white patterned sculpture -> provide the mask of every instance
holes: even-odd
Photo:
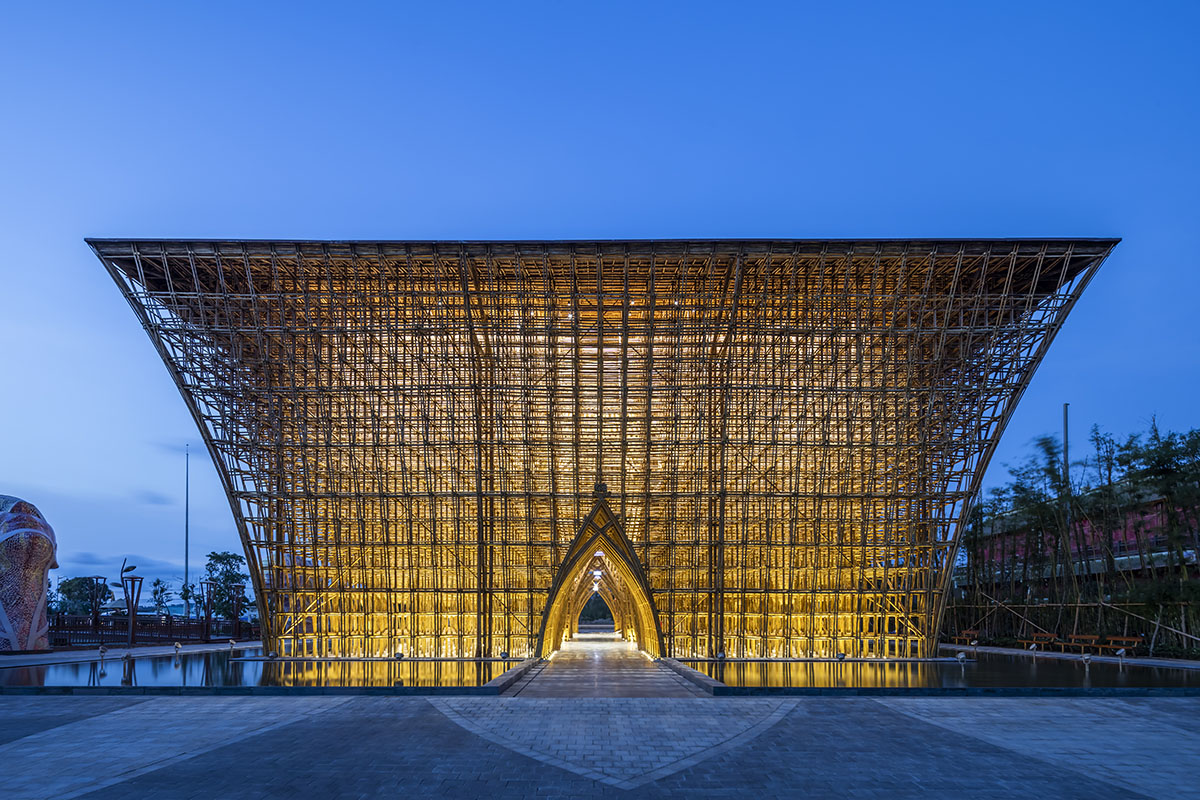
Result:
[[[35,506],[16,497],[0,495],[0,651],[23,651],[49,649],[47,604],[48,570],[56,567],[56,541],[53,531]]]

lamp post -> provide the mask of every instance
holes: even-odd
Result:
[[[122,574],[121,579],[125,596],[129,620],[128,631],[128,646],[132,647],[135,639],[136,616],[139,603],[143,577],[130,574]]]
[[[189,584],[189,559],[190,555],[189,536],[190,512],[190,445],[185,443],[185,561],[185,569],[183,583],[185,592]],[[190,618],[191,604],[190,594],[184,598],[185,608],[185,617]]]
[[[205,615],[203,631],[203,639],[206,643],[210,638],[212,607],[212,591],[214,583],[208,580],[199,581],[204,594],[204,605]]]

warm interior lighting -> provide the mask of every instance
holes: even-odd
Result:
[[[648,582],[632,546],[604,497],[600,496],[586,518],[564,559],[550,593],[539,653],[545,655],[558,648],[563,641],[577,633],[579,616],[592,593],[599,593],[612,613],[616,632],[637,644],[640,649],[656,656],[662,653],[661,639]],[[587,556],[599,541],[605,543],[605,549]]]
[[[488,243],[91,242],[159,348],[215,455],[252,566],[267,648],[286,656],[464,657],[547,654],[574,631],[579,611],[594,590],[610,606],[618,630],[648,653],[690,657],[927,656],[935,640],[959,525],[1004,423],[1054,333],[1113,241],[1002,241],[868,241]]]

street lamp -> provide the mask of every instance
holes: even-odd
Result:
[[[121,576],[122,587],[124,591],[129,619],[128,636],[128,646],[132,647],[135,640],[136,617],[139,603],[143,577],[129,574],[136,567],[132,566],[125,567]]]

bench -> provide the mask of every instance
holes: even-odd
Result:
[[[977,641],[979,637],[979,633],[978,630],[965,630],[952,637],[953,642],[964,645],[969,645],[973,641]]]
[[[1124,649],[1126,656],[1132,657],[1135,653],[1136,648],[1143,644],[1142,637],[1109,636],[1103,644],[1099,645],[1100,649],[1104,650],[1108,650],[1114,653],[1119,650]]]
[[[1064,653],[1068,647],[1077,648],[1082,652],[1098,649],[1100,646],[1100,637],[1097,635],[1087,635],[1073,634],[1068,637],[1068,641],[1061,645]]]
[[[1027,639],[1019,639],[1018,641],[1029,649],[1031,645],[1037,645],[1036,650],[1046,650],[1049,646],[1054,645],[1057,641],[1057,637],[1051,633],[1039,633],[1032,634],[1032,637]]]

